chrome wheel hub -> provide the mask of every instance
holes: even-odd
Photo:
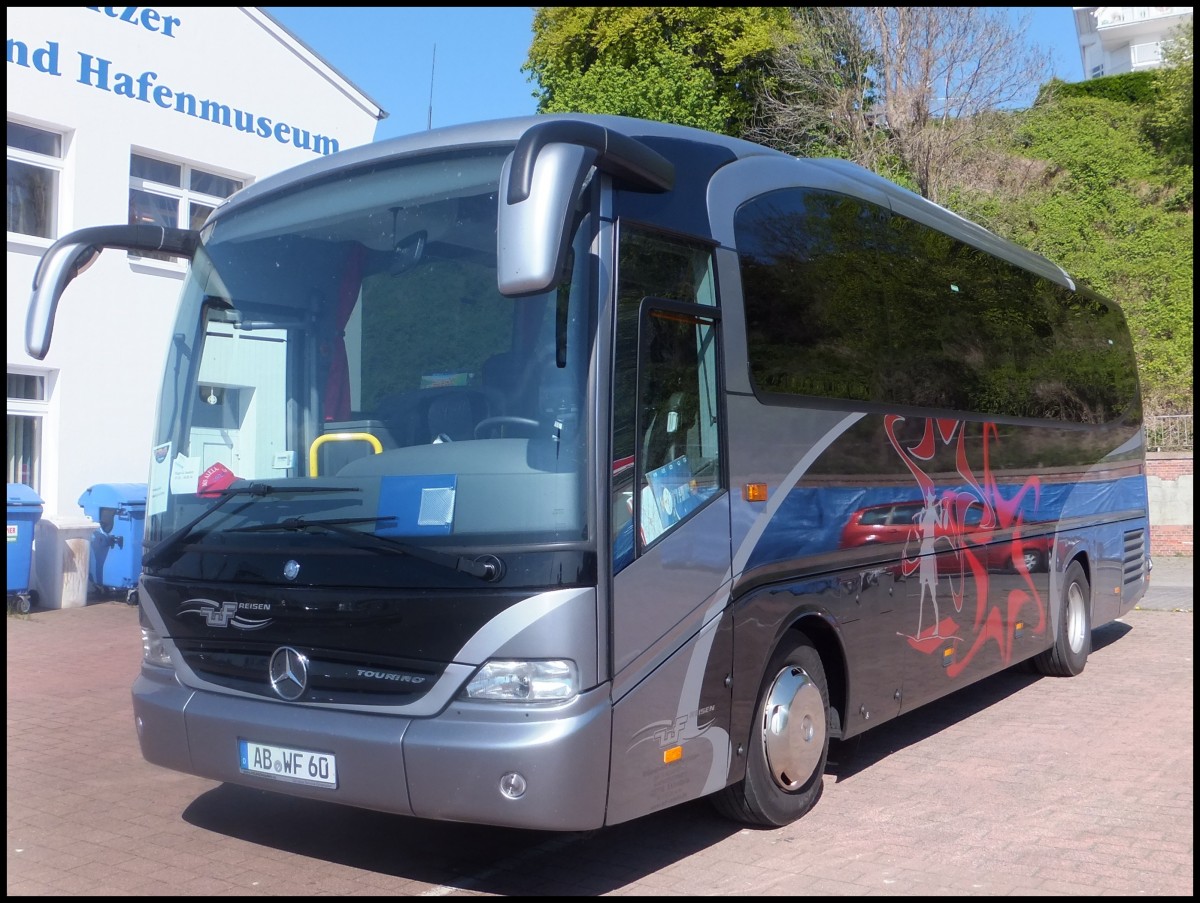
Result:
[[[825,708],[820,691],[803,669],[792,666],[778,673],[767,697],[762,712],[761,732],[765,755],[772,778],[778,786],[787,791],[796,790],[809,781],[820,762],[824,750],[827,730]]]

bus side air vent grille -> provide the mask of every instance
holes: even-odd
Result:
[[[1145,530],[1135,530],[1124,533],[1124,550],[1123,575],[1124,585],[1135,584],[1145,578]]]

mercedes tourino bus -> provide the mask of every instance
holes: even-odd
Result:
[[[149,762],[214,780],[428,819],[567,831],[595,830],[703,796],[742,823],[777,827],[800,817],[818,801],[830,746],[1020,662],[1051,676],[1083,671],[1093,628],[1126,613],[1146,591],[1149,557],[1143,432],[1134,354],[1122,311],[1046,260],[845,160],[795,158],[759,145],[689,128],[616,117],[552,114],[439,129],[340,152],[254,183],[228,199],[198,231],[135,224],[81,229],[48,249],[36,274],[25,338],[32,356],[45,357],[59,300],[70,310],[74,278],[103,247],[173,255],[190,261],[167,351],[148,469],[145,547],[138,594],[145,656],[131,696],[142,753]]]

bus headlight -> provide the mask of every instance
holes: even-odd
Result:
[[[562,702],[574,698],[579,692],[578,675],[575,663],[568,660],[493,660],[484,664],[467,684],[462,696],[468,699],[514,702]]]
[[[173,668],[170,656],[160,635],[153,629],[143,625],[141,629],[143,654],[143,663],[157,667],[166,668]]]

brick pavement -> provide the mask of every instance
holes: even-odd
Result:
[[[1011,670],[866,734],[852,757],[840,750],[815,811],[793,825],[773,831],[745,830],[718,818],[703,800],[584,837],[434,823],[254,792],[146,765],[138,752],[128,694],[141,658],[136,609],[115,601],[7,618],[7,887],[9,895],[870,895],[1191,895],[1193,891],[1193,638],[1191,562],[1159,562],[1146,603],[1119,623],[1097,630],[1089,665],[1077,679],[1051,679]]]

